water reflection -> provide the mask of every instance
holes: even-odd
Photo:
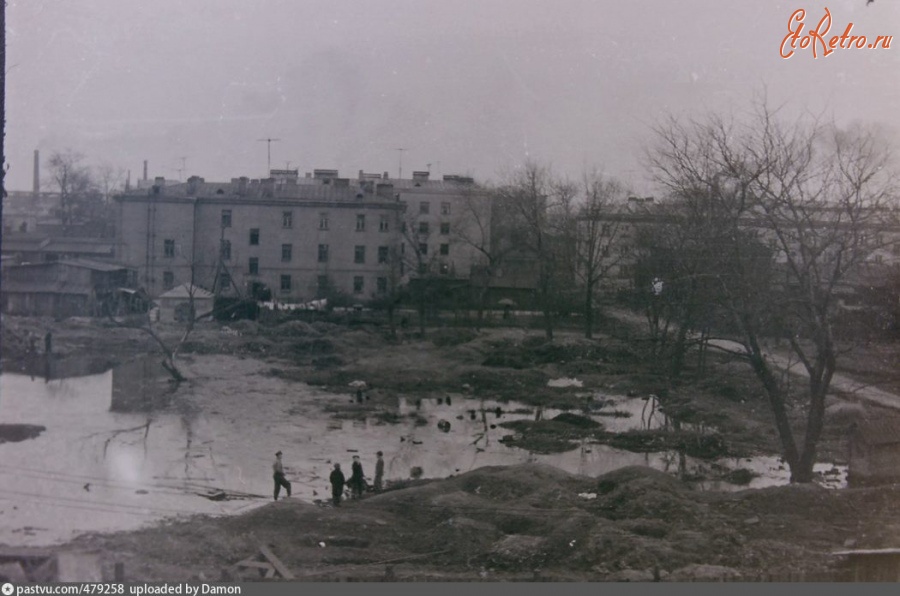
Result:
[[[18,374],[0,374],[0,424],[41,425],[47,429],[31,440],[0,444],[0,544],[46,544],[68,539],[76,532],[128,529],[169,516],[195,513],[230,514],[271,500],[271,459],[276,449],[284,449],[286,475],[293,485],[295,497],[312,502],[328,494],[327,476],[333,461],[348,462],[352,454],[360,454],[367,474],[372,475],[376,451],[385,451],[386,480],[408,478],[416,467],[427,477],[444,477],[484,466],[541,462],[573,473],[594,476],[628,465],[642,465],[681,475],[704,476],[710,465],[673,453],[633,453],[586,442],[565,453],[542,455],[504,445],[499,439],[513,432],[500,426],[504,420],[552,419],[562,411],[550,409],[538,410],[519,404],[473,399],[460,393],[437,399],[398,400],[394,424],[361,411],[350,413],[353,419],[334,419],[321,405],[343,399],[302,385],[290,386],[290,400],[303,406],[300,414],[285,415],[285,399],[261,386],[258,396],[219,391],[204,411],[192,406],[193,395],[177,397],[154,361],[138,361],[105,373],[61,379],[45,379]],[[585,411],[614,433],[640,428],[663,428],[668,422],[657,409],[651,417],[645,400],[585,394]],[[757,483],[787,483],[787,474],[770,472],[778,460],[757,457],[750,461],[717,461],[723,468],[759,468]],[[203,497],[224,491],[243,499],[216,502]],[[722,490],[736,487],[710,483],[702,486]]]

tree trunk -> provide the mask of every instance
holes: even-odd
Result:
[[[586,286],[585,305],[585,337],[588,339],[592,339],[593,324],[593,283],[589,282]]]
[[[791,470],[791,482],[807,482],[811,480],[801,480],[805,476],[800,473],[800,460],[785,402],[785,397],[777,380],[765,360],[762,352],[755,337],[749,337],[750,348],[749,359],[754,372],[763,384],[773,412],[780,441],[782,445],[783,455]]]
[[[388,303],[387,309],[389,328],[390,335],[393,340],[397,336],[396,329],[396,324],[395,313],[396,307],[392,298],[390,298]]]
[[[824,424],[825,399],[833,372],[833,367],[822,372],[822,377],[815,380],[811,374],[809,385],[810,400],[806,432],[804,439],[803,448],[799,458],[797,470],[791,469],[792,474],[791,482],[813,482],[813,470],[817,453],[817,446],[820,439]]]

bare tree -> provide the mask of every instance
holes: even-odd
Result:
[[[427,219],[420,217],[420,213],[407,209],[402,216],[400,227],[402,241],[395,261],[400,267],[400,277],[407,280],[407,288],[417,307],[419,328],[420,334],[424,335],[426,318],[436,303],[440,277],[436,269],[440,266],[435,249],[431,243],[436,232]]]
[[[557,315],[569,306],[570,290],[574,285],[574,202],[576,191],[575,185],[554,177],[549,167],[530,161],[509,175],[502,186],[495,190],[495,196],[514,229],[511,234],[512,245],[525,250],[534,261],[537,271],[535,289],[537,301],[543,315],[545,334],[548,340],[552,340]]]
[[[215,305],[208,311],[198,312],[197,294],[206,291],[198,285],[202,272],[210,269],[210,265],[201,259],[191,259],[185,255],[178,255],[188,262],[189,280],[181,286],[185,288],[187,295],[186,307],[179,312],[178,318],[180,325],[173,338],[168,336],[152,318],[149,312],[136,316],[116,317],[112,312],[108,312],[108,319],[117,326],[139,330],[150,336],[159,347],[163,355],[162,366],[177,384],[186,379],[178,363],[178,355],[195,329],[197,321],[216,314]],[[220,257],[216,262],[222,262]]]
[[[621,217],[621,203],[624,193],[622,186],[615,180],[604,177],[595,170],[583,175],[583,202],[578,206],[576,226],[576,273],[582,284],[584,295],[584,330],[586,338],[591,338],[593,333],[595,298],[598,287],[611,271],[619,266],[626,254],[619,248],[625,246],[620,242],[623,228]]]
[[[747,358],[766,391],[793,482],[810,482],[824,420],[825,399],[840,355],[833,332],[837,290],[878,246],[878,231],[892,214],[885,206],[894,189],[887,148],[872,133],[858,129],[844,131],[816,120],[803,119],[787,122],[763,104],[745,125],[714,117],[686,124],[671,120],[656,129],[658,144],[649,156],[658,179],[678,198],[691,202],[701,198],[715,208],[718,226],[723,228],[714,248],[727,257],[729,269],[718,274],[722,304],[739,334]],[[764,348],[766,335],[775,330],[787,339],[793,357],[800,361],[808,377],[801,406],[805,418],[796,426],[789,413],[789,390]]]
[[[94,168],[94,177],[96,178],[98,187],[102,194],[104,204],[108,205],[113,194],[119,191],[123,190],[126,174],[123,168],[114,166],[108,162],[104,162]]]
[[[77,222],[81,222],[96,215],[96,211],[100,202],[100,194],[88,167],[84,163],[84,155],[70,149],[59,152],[54,152],[49,159],[50,178],[53,185],[58,189],[60,197],[60,205],[58,211],[63,226],[69,226]]]
[[[500,201],[494,201],[492,193],[465,188],[462,192],[462,207],[456,211],[456,217],[452,224],[453,237],[476,251],[479,256],[478,263],[474,264],[470,273],[470,282],[477,294],[475,299],[478,311],[477,318],[478,327],[483,322],[489,291],[503,265],[505,257],[513,248],[510,239],[510,220],[503,215]]]

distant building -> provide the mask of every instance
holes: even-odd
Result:
[[[125,266],[95,261],[81,260],[69,260],[29,264],[3,266],[1,299],[3,313],[18,315],[63,317],[72,316],[96,316],[128,309],[134,296],[135,272]]]
[[[427,172],[415,174],[412,180],[397,180],[361,172],[357,179],[340,178],[337,170],[316,170],[302,178],[296,170],[278,170],[268,179],[235,178],[225,183],[208,182],[194,175],[184,184],[169,185],[161,177],[149,188],[126,192],[116,198],[118,208],[116,257],[138,270],[138,281],[153,297],[190,281],[217,294],[262,295],[266,290],[280,302],[306,302],[336,290],[358,301],[376,300],[392,292],[399,282],[422,276],[466,280],[481,255],[461,238],[460,227],[469,225],[464,213],[471,208],[488,209],[485,195],[468,179],[429,181]],[[411,270],[409,256],[420,249],[427,257],[425,268]]]
[[[115,243],[113,239],[75,237],[60,235],[50,235],[42,233],[33,233],[12,232],[2,234],[2,255],[13,258],[17,263],[40,263],[68,259],[89,259],[106,261],[115,259]]]
[[[57,213],[60,206],[60,193],[47,192],[9,191],[4,199],[3,218],[2,224],[4,236],[8,233],[15,232],[36,232],[39,225],[54,224],[61,223]]]
[[[214,309],[214,298],[213,294],[199,287],[186,283],[165,292],[156,299],[160,312],[159,320],[165,322],[186,321],[192,318],[208,316]]]

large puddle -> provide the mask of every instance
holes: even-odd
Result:
[[[300,415],[285,416],[261,406],[255,416],[240,417],[213,409],[204,412],[126,413],[119,411],[137,395],[152,401],[165,392],[165,384],[146,363],[138,362],[103,374],[48,380],[16,374],[0,374],[0,425],[28,425],[29,433],[0,445],[0,543],[12,545],[45,545],[67,540],[80,532],[130,529],[171,516],[191,514],[232,514],[271,501],[271,452],[274,446],[283,449],[286,472],[296,497],[313,502],[329,494],[327,478],[334,460],[348,470],[352,455],[360,454],[368,477],[373,471],[376,450],[384,450],[387,480],[409,478],[417,467],[425,478],[440,478],[483,466],[541,462],[573,473],[595,476],[629,465],[646,465],[664,471],[708,477],[711,466],[727,469],[745,468],[758,474],[742,487],[721,482],[700,483],[704,489],[729,490],[786,484],[789,472],[774,456],[706,463],[672,453],[634,453],[595,444],[583,444],[565,453],[542,455],[507,446],[500,439],[513,432],[498,425],[504,421],[535,418],[539,413],[525,405],[468,399],[465,395],[398,403],[399,422],[387,423],[375,415],[358,420],[336,419],[320,407],[305,407]],[[595,396],[593,417],[612,432],[664,426],[664,416],[644,400]],[[347,405],[346,396],[333,396],[299,384],[292,391],[292,399],[308,405],[337,400]],[[818,467],[829,486],[843,487],[846,469],[825,465]],[[539,414],[547,420],[561,412],[546,409]],[[213,500],[223,490],[233,499]],[[620,416],[601,415],[615,410]]]

